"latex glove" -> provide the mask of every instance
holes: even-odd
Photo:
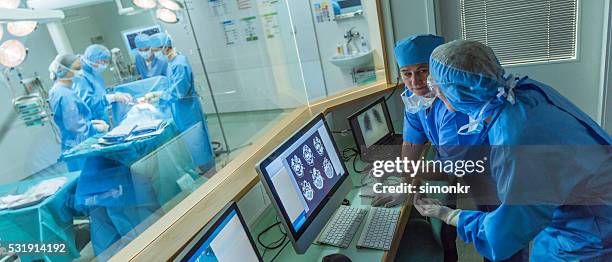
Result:
[[[382,194],[375,194],[375,196],[373,200],[371,205],[376,207],[380,206],[389,207],[393,207],[401,204],[405,202],[408,197],[408,194],[402,193],[386,193]]]
[[[157,92],[153,92],[147,93],[144,97],[145,101],[148,103],[155,103],[159,101],[161,97],[162,93],[161,91],[155,91]]]
[[[112,103],[117,102],[126,104],[132,102],[132,96],[126,93],[115,93],[113,94],[108,94],[107,93],[106,98],[109,103]]]
[[[440,201],[436,199],[426,198],[422,198],[421,194],[417,193],[415,196],[413,203],[415,208],[422,216],[438,218],[446,223],[450,225],[457,226],[459,215],[461,211],[460,209],[454,209],[444,206]]]
[[[105,121],[101,120],[91,120],[91,122],[94,128],[97,132],[102,133],[107,132],[109,128],[109,126]]]

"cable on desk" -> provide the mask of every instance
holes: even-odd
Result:
[[[350,131],[352,130],[349,128],[346,129],[338,131],[334,131],[334,130],[331,131],[333,135],[334,134],[340,134],[341,136],[345,136],[349,134],[349,130]]]
[[[273,228],[281,224],[280,222],[277,222],[268,227],[258,234],[257,240],[260,245],[266,249],[275,249],[281,246],[282,245],[282,241],[283,241],[287,238],[287,234],[283,232],[283,237],[282,235],[281,239],[273,241],[273,242],[268,244],[264,244],[261,240],[261,237],[267,232]],[[277,244],[279,241],[281,244]]]
[[[367,167],[362,170],[357,170],[356,163],[357,158],[361,157],[360,156],[359,152],[354,148],[348,147],[350,148],[345,148],[342,152],[342,159],[344,162],[351,161],[352,158],[352,164],[353,170],[357,173],[362,173],[369,169]]]
[[[271,262],[275,260],[280,254],[284,249],[290,241],[291,240],[287,240],[280,250],[277,253],[271,260]]]

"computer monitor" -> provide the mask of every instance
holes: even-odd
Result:
[[[394,135],[394,131],[387,104],[384,97],[381,98],[370,104],[349,117],[348,120],[356,142],[359,152],[362,154],[366,153],[371,146],[379,144],[387,140],[391,140]]]
[[[333,139],[329,128],[323,115],[320,114],[285,141],[256,166],[262,183],[278,213],[282,223],[289,233],[291,241],[297,253],[301,254],[305,252],[340,205],[352,186],[351,180],[347,179],[349,174],[340,157],[339,151]]]
[[[126,30],[121,32],[125,44],[128,51],[132,51],[136,49],[135,39],[138,34],[142,34],[153,35],[161,32],[161,27],[158,25],[153,25],[151,26],[145,27],[141,27],[133,29]]]
[[[230,203],[209,222],[175,258],[174,261],[208,261],[231,262],[254,261],[263,261],[263,260],[257,249],[256,245],[236,204],[237,203]]]

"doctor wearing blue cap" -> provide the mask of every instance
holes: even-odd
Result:
[[[157,58],[152,50],[153,44],[157,47],[161,47],[161,45],[158,45],[156,41],[147,34],[140,34],[135,37],[134,41],[137,48],[137,53],[135,59],[136,70],[141,77],[141,79],[145,79],[157,76],[165,76],[167,68],[167,63],[165,59]]]
[[[440,218],[449,224],[456,225],[459,237],[467,243],[473,243],[479,253],[489,259],[498,260],[507,258],[532,242],[531,261],[610,261],[612,257],[612,194],[610,190],[612,183],[612,151],[610,147],[612,139],[595,121],[551,87],[527,77],[518,78],[506,74],[492,50],[485,45],[475,41],[458,40],[439,46],[431,55],[430,64],[432,79],[429,86],[451,109],[470,115],[470,122],[461,128],[460,133],[465,134],[481,133],[492,147],[491,157],[492,175],[497,185],[501,204],[495,211],[487,212],[460,210],[442,206],[430,199],[415,197],[415,205],[421,205],[420,214]]]
[[[196,90],[192,68],[186,56],[179,53],[174,49],[173,42],[170,36],[164,33],[159,33],[152,36],[153,41],[161,45],[161,48],[157,52],[161,52],[168,63],[166,76],[170,79],[170,86],[166,90],[153,92],[144,96],[149,101],[159,100],[159,105],[170,107],[173,119],[179,132],[183,132],[197,124],[201,124],[202,128],[201,135],[193,139],[188,145],[192,153],[193,160],[199,168],[201,172],[211,169],[214,165],[214,154],[210,142],[207,125],[200,103],[200,97]]]
[[[435,95],[427,86],[427,79],[429,72],[429,56],[436,47],[444,43],[444,37],[427,34],[422,35],[413,35],[398,42],[395,48],[395,56],[399,66],[401,76],[406,88],[401,95],[405,107],[404,114],[402,157],[413,160],[419,159],[425,148],[425,142],[429,141],[435,146],[462,145],[472,145],[477,137],[473,136],[457,136],[457,127],[467,123],[468,115],[449,111],[441,100],[437,99]],[[444,225],[442,229],[442,240],[444,248],[444,261],[457,261],[458,257],[455,244],[456,234],[456,228]],[[407,194],[383,194],[376,197],[373,202],[374,206],[383,205],[388,207],[405,202]],[[408,182],[408,177],[403,177],[404,182]]]
[[[81,58],[81,62],[83,65],[84,76],[83,81],[80,81],[77,87],[78,94],[85,103],[90,108],[93,119],[99,119],[109,123],[109,118],[107,112],[108,105],[115,102],[126,103],[132,102],[132,98],[129,94],[121,93],[108,94],[102,74],[107,68],[111,59],[111,52],[104,46],[95,44],[88,47]]]
[[[49,93],[49,101],[53,114],[53,119],[60,131],[61,137],[61,147],[62,153],[77,145],[98,132],[105,132],[109,129],[107,123],[101,120],[92,119],[91,113],[87,105],[78,96],[74,88],[80,80],[82,82],[82,67],[78,56],[70,54],[58,55],[49,66],[50,77],[55,82]],[[75,171],[82,169],[83,161],[75,160],[67,162],[69,171]]]

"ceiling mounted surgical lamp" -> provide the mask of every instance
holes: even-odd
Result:
[[[138,7],[145,9],[149,9],[154,8],[157,6],[157,2],[154,0],[132,0],[132,3]]]
[[[172,11],[178,11],[182,9],[182,5],[179,3],[173,0],[158,0],[159,4],[164,8],[168,9]]]
[[[18,37],[22,37],[26,36],[30,34],[35,30],[36,30],[38,23],[34,21],[14,21],[16,22],[11,22],[7,23],[7,31],[11,34]]]
[[[167,23],[173,24],[178,22],[179,20],[176,13],[173,11],[165,8],[161,8],[156,11],[156,17],[161,21]]]
[[[0,64],[8,68],[13,68],[19,66],[26,58],[27,54],[27,50],[23,44],[19,40],[13,39],[4,42],[0,46]]]

